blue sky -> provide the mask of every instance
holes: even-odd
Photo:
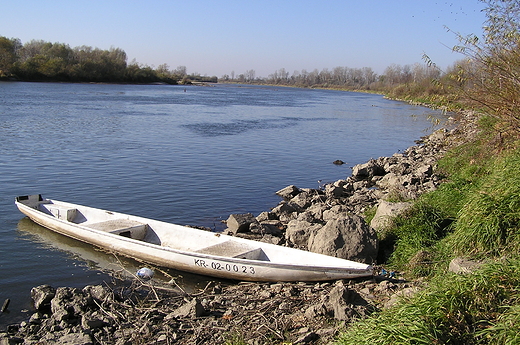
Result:
[[[354,68],[371,67],[378,73],[383,73],[385,68],[392,64],[407,65],[422,61],[424,52],[443,69],[463,57],[449,49],[457,44],[456,35],[446,30],[445,26],[456,32],[481,35],[485,16],[482,12],[484,5],[478,0],[439,1],[411,0],[323,0],[277,1],[225,0],[216,1],[202,0],[149,0],[145,1],[85,0],[0,0],[3,15],[0,21],[0,36],[20,39],[23,43],[35,39],[68,44],[72,47],[84,45],[106,49],[114,46],[127,52],[128,60],[155,67],[165,63],[172,69],[186,65],[188,73],[219,76],[233,72],[237,75],[253,68],[258,76],[265,77],[283,67],[289,72],[344,66]]]

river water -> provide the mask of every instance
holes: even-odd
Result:
[[[212,87],[156,85],[124,85],[0,82],[0,303],[10,298],[9,313],[0,314],[0,326],[20,320],[31,313],[30,288],[41,284],[81,287],[88,284],[98,284],[110,278],[107,272],[134,272],[139,263],[101,252],[81,243],[53,234],[25,219],[13,204],[14,196],[32,194],[177,223],[210,227],[219,230],[229,214],[250,212],[256,215],[275,206],[280,201],[274,192],[290,184],[311,189],[350,176],[352,166],[380,156],[389,156],[414,144],[414,140],[433,131],[432,119],[444,119],[445,115],[438,111],[385,99],[379,95],[336,91],[237,85],[216,85]],[[168,271],[185,287],[203,285],[204,278]],[[339,158],[348,164],[338,166],[331,163]]]

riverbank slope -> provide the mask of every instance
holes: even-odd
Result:
[[[407,238],[394,229],[402,225],[401,221],[415,218],[413,206],[421,203],[421,196],[436,193],[450,183],[450,173],[438,161],[443,157],[453,155],[456,150],[477,137],[479,132],[473,121],[474,114],[462,114],[456,129],[439,131],[419,141],[417,145],[391,157],[382,157],[354,167],[352,176],[314,190],[290,186],[278,192],[283,199],[278,205],[250,220],[246,232],[227,230],[237,235],[307,249],[315,243],[309,240],[330,224],[339,224],[338,219],[359,219],[355,223],[367,231],[374,227],[378,228],[379,250],[377,258],[372,258],[383,265],[372,279],[311,284],[304,283],[226,284],[211,283],[202,291],[190,294],[174,288],[160,286],[152,281],[136,280],[79,289],[43,286],[32,290],[36,311],[27,322],[9,326],[0,336],[10,343],[137,344],[141,343],[180,344],[206,343],[223,344],[262,344],[287,342],[321,344],[330,343],[346,329],[351,331],[340,338],[343,343],[352,343],[378,331],[385,340],[385,329],[377,329],[370,320],[378,320],[390,308],[400,308],[399,299],[404,296],[420,296],[433,285],[429,277],[448,272],[448,255],[435,263],[435,244],[422,243],[402,253],[398,252]],[[405,205],[377,215],[380,206]],[[365,324],[356,322],[366,318]],[[436,241],[442,242],[446,235]]]

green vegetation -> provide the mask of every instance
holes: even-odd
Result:
[[[357,323],[339,338],[339,344],[505,344],[517,344],[520,339],[519,307],[520,297],[518,290],[520,283],[520,259],[516,257],[497,261],[470,275],[458,275],[450,272],[437,276],[429,282],[429,286],[409,300],[393,308],[383,311],[368,319]]]
[[[520,217],[520,186],[517,181],[520,174],[520,150],[516,149],[499,155],[483,156],[491,153],[489,143],[480,139],[458,147],[439,162],[440,168],[449,176],[447,181],[437,190],[422,196],[408,212],[395,220],[395,227],[386,233],[386,236],[395,238],[395,249],[388,263],[400,269],[420,270],[414,275],[425,275],[442,273],[442,269],[454,255],[462,255],[480,259],[500,257],[506,253],[519,253],[520,239],[519,225]],[[410,266],[417,254],[424,257],[419,264]]]
[[[32,81],[98,82],[150,83],[159,82],[174,84],[189,84],[193,82],[218,82],[217,77],[204,77],[196,74],[188,75],[183,65],[172,71],[169,70],[168,65],[164,64],[155,69],[148,66],[143,66],[134,61],[127,65],[127,55],[122,49],[112,48],[105,50],[84,46],[72,48],[66,44],[45,42],[41,40],[33,40],[24,44],[18,39],[10,39],[0,36],[0,79]]]
[[[439,163],[438,173],[442,174],[446,181],[438,190],[424,195],[416,201],[412,209],[395,219],[394,227],[384,234],[383,244],[394,249],[385,264],[406,273],[407,277],[422,277],[428,282],[422,291],[391,308],[377,312],[349,327],[337,340],[339,344],[520,344],[520,165],[520,109],[517,104],[520,97],[520,5],[518,1],[506,0],[498,1],[486,0],[487,8],[486,36],[482,42],[473,36],[461,37],[461,47],[455,47],[467,57],[466,63],[449,76],[440,79],[436,87],[444,92],[433,95],[428,100],[447,101],[450,108],[462,106],[479,110],[478,128],[479,134],[474,137],[468,135],[464,143],[452,149]],[[473,273],[461,275],[448,272],[449,261],[458,256],[483,261],[483,266]],[[403,94],[413,93],[409,87]],[[406,97],[413,99],[417,94]]]

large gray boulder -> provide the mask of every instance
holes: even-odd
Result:
[[[384,230],[390,227],[393,223],[393,218],[401,214],[405,211],[411,207],[412,203],[406,202],[400,202],[394,203],[382,200],[378,206],[376,213],[370,224],[371,227],[377,230]]]
[[[320,229],[322,226],[321,224],[313,223],[306,220],[296,219],[290,221],[287,225],[285,236],[287,240],[299,246],[306,246],[308,243],[309,237]]]
[[[378,241],[376,231],[367,224],[362,217],[354,215],[350,217],[337,219],[332,219],[315,233],[311,233],[308,243],[309,251],[350,260],[368,263],[372,263],[376,261],[378,250]]]

